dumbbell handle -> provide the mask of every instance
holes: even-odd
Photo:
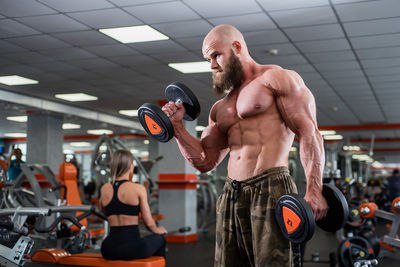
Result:
[[[175,102],[175,104],[181,104],[184,102],[180,99],[177,99]],[[167,117],[169,117],[173,115],[167,114],[166,113]]]

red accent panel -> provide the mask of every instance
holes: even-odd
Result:
[[[186,243],[193,242],[197,241],[198,237],[197,234],[190,234],[192,235],[188,235],[174,236],[175,235],[168,236],[166,237],[166,241],[169,243]]]
[[[197,180],[198,178],[196,174],[189,174],[183,173],[181,174],[159,174],[159,180]]]

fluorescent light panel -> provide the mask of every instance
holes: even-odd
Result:
[[[99,99],[95,96],[93,96],[83,93],[73,93],[71,94],[56,94],[55,97],[61,99],[72,102],[87,101],[93,101]]]
[[[69,123],[64,123],[62,126],[62,127],[64,130],[67,129],[80,129],[81,127],[81,125]]]
[[[133,117],[137,117],[138,115],[138,110],[119,110],[119,113],[127,116]]]
[[[169,63],[168,66],[182,73],[200,73],[209,72],[213,71],[211,69],[210,63],[207,61],[202,61],[198,62],[194,62],[178,63]]]
[[[195,127],[195,130],[200,132],[204,130],[205,128],[205,126],[204,126],[199,125]]]
[[[10,116],[6,117],[7,120],[19,122],[27,122],[27,116]]]
[[[341,135],[325,135],[322,137],[326,140],[342,140],[343,138],[343,136]]]
[[[5,133],[4,135],[7,137],[11,137],[18,138],[25,137],[27,136],[26,133]]]
[[[322,135],[335,135],[336,133],[336,131],[332,130],[321,130],[320,133]]]
[[[19,85],[37,84],[40,83],[36,80],[29,79],[27,78],[16,75],[13,75],[9,76],[0,76],[0,83],[5,84],[10,86]]]
[[[90,134],[96,135],[109,134],[113,134],[113,131],[112,130],[104,129],[91,129],[93,130],[88,130],[87,133]]]
[[[100,32],[122,43],[131,43],[146,42],[163,40],[167,40],[170,38],[151,27],[147,25],[140,25],[142,26],[119,27],[115,28],[99,29]]]
[[[68,144],[72,145],[70,146],[79,147],[88,147],[92,145],[88,142],[72,142]]]

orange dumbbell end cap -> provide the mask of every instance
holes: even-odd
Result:
[[[373,218],[375,216],[375,212],[378,208],[376,204],[372,202],[368,202],[360,205],[359,210],[360,215],[362,218],[369,219]]]

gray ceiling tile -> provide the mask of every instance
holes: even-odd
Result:
[[[360,67],[358,62],[354,61],[343,61],[339,62],[330,62],[318,63],[314,64],[317,69],[323,71],[330,71],[339,70],[337,71],[344,70],[358,70]]]
[[[291,66],[299,64],[306,64],[307,62],[303,56],[302,55],[298,55],[278,56],[269,56],[267,55],[263,57],[258,57],[257,60],[261,64],[274,64],[279,65],[283,67]]]
[[[0,64],[0,68],[2,68],[13,65],[19,65],[19,63],[14,61],[9,60],[5,58],[1,57]]]
[[[343,23],[343,25],[349,37],[350,36],[355,36],[372,35],[377,34],[394,33],[398,33],[399,31],[400,18],[391,18],[389,19],[385,19],[366,21],[355,22]]]
[[[109,60],[118,64],[118,65],[125,66],[131,68],[135,70],[141,70],[145,64],[151,65],[155,65],[160,64],[159,61],[158,61],[151,57],[143,55],[135,55],[133,56],[126,56],[112,57],[106,58]]]
[[[365,70],[368,75],[368,76],[373,77],[373,76],[388,75],[399,75],[400,77],[400,67],[390,67],[386,68],[373,68],[367,69]]]
[[[279,30],[267,30],[269,31],[251,32],[244,32],[243,34],[246,42],[248,46],[253,46],[271,44],[288,42],[288,40],[283,33]]]
[[[111,2],[119,6],[128,6],[139,5],[152,3],[167,2],[172,0],[109,0],[109,2]]]
[[[26,49],[15,45],[10,43],[6,41],[0,40],[0,54],[5,54],[9,53],[18,52],[26,51]]]
[[[79,31],[81,32],[61,33],[54,34],[51,36],[53,36],[75,46],[88,46],[101,45],[114,44],[118,42],[115,40],[97,31]]]
[[[125,12],[118,8],[111,8],[113,9],[108,9],[92,11],[71,13],[67,15],[95,29],[107,28],[127,26],[131,26],[142,25],[143,23],[129,14]]]
[[[180,38],[176,38],[175,41],[187,49],[191,51],[200,51],[201,53],[202,48],[203,40],[205,36],[200,36],[198,37]]]
[[[4,38],[21,36],[39,34],[41,33],[37,31],[14,20],[10,19],[3,19],[1,20],[0,21],[0,27],[1,31],[0,32],[0,38]]]
[[[289,9],[294,9],[311,7],[324,6],[328,6],[330,1],[326,0],[309,0],[305,1],[293,0],[282,0],[278,1],[272,0],[258,0],[258,2],[262,5],[265,10],[270,11]]]
[[[400,45],[400,33],[396,33],[398,34],[391,34],[379,35],[371,36],[355,37],[351,37],[350,40],[354,48],[366,48],[383,47],[396,46]]]
[[[0,70],[0,76],[5,75],[19,75],[28,78],[30,78],[32,74],[36,74],[42,72],[39,69],[25,65],[20,64],[18,65],[11,65],[6,67],[2,67]],[[35,85],[36,87],[38,86],[36,85]]]
[[[122,44],[112,44],[114,45],[109,45],[95,46],[85,47],[85,50],[89,51],[89,52],[99,56],[102,57],[122,56],[123,55],[132,55],[139,54],[139,52],[138,52],[126,45]]]
[[[87,58],[95,57],[95,55],[88,52],[83,49],[75,47],[67,47],[69,48],[53,49],[52,49],[41,51],[41,53],[51,57],[57,60],[69,60]]]
[[[11,59],[23,64],[30,63],[41,62],[45,62],[52,61],[54,60],[50,57],[48,57],[40,53],[34,52],[19,52],[17,53],[7,54],[3,57]]]
[[[59,61],[53,61],[55,62],[51,62],[39,63],[31,64],[31,66],[42,71],[47,72],[53,72],[57,73],[58,72],[74,72],[72,71],[78,72],[82,70],[82,68],[78,68],[67,63]]]
[[[282,27],[306,26],[310,25],[325,24],[337,23],[337,20],[335,16],[331,7],[327,6],[325,7],[316,7],[304,9],[299,9],[280,11],[275,11],[269,12],[275,21]]]
[[[42,50],[58,48],[62,48],[69,47],[70,45],[66,43],[52,37],[48,35],[34,35],[36,36],[20,37],[8,39],[8,41],[31,50]]]
[[[184,62],[203,61],[204,61],[204,58],[200,57],[196,54],[192,52],[188,51],[183,51],[185,52],[166,53],[158,54],[154,54],[152,55],[156,58],[161,62],[165,63]]]
[[[0,13],[9,17],[15,17],[30,16],[48,14],[52,14],[57,13],[57,12],[36,1],[13,0],[4,0],[0,1]]]
[[[39,16],[19,18],[16,20],[37,30],[44,33],[51,33],[60,32],[75,31],[86,30],[90,28],[62,14],[54,14],[56,15]]]
[[[378,84],[376,84],[374,85],[374,89],[377,90],[382,90],[382,91],[394,89],[398,90],[398,87],[399,83],[397,82],[382,82]]]
[[[327,25],[312,26],[302,27],[288,28],[284,30],[292,41],[303,41],[314,40],[327,39],[340,38],[344,38],[344,34],[339,24],[331,24]]]
[[[347,50],[351,49],[346,39],[334,39],[332,40],[319,40],[315,41],[297,42],[296,44],[300,49],[303,53],[317,52],[334,51]]]
[[[127,11],[146,23],[147,24],[163,23],[168,22],[188,20],[194,20],[202,18],[197,14],[190,8],[183,3],[175,1],[177,2],[170,2],[139,6],[123,8]]]
[[[172,40],[162,40],[164,41],[160,41],[141,43],[135,43],[129,44],[127,45],[135,49],[144,54],[148,54],[150,55],[156,53],[160,53],[161,51],[164,53],[171,52],[186,51],[186,49],[177,43]]]
[[[373,59],[389,57],[400,57],[400,47],[385,47],[387,48],[383,48],[363,49],[359,49],[355,51],[358,55],[360,59]]]
[[[210,24],[204,20],[195,20],[191,21],[185,21],[184,23],[178,22],[170,23],[156,24],[152,26],[163,33],[172,38],[178,38],[198,36],[204,36],[213,28]]]
[[[87,0],[83,1],[79,0],[67,0],[69,1],[61,0],[40,0],[40,2],[57,10],[61,12],[71,12],[78,11],[93,10],[113,7],[113,5],[107,1],[105,0]]]
[[[225,17],[220,17],[209,19],[209,22],[216,26],[222,24],[229,24],[234,26],[238,28],[241,32],[250,31],[258,31],[272,29],[276,28],[276,26],[271,20],[265,13],[255,13],[253,14],[241,15]]]
[[[330,80],[331,85],[337,89],[342,86],[360,85],[361,84],[367,83],[366,79],[363,77],[358,77],[357,79],[351,78],[346,78],[336,79]],[[369,86],[368,86],[364,88],[369,88]]]
[[[366,68],[372,68],[389,67],[396,66],[396,67],[400,66],[400,57],[396,57],[398,58],[394,58],[376,59],[369,59],[361,60],[362,65]]]
[[[399,13],[400,7],[400,2],[396,0],[387,0],[383,1],[377,1],[361,2],[344,5],[337,5],[336,9],[340,18],[344,22],[349,21],[366,20],[383,18],[392,17],[396,17],[400,15]]]
[[[307,52],[306,57],[314,63],[330,62],[341,61],[347,61],[356,60],[354,53],[350,50],[345,50],[343,51],[333,51],[329,52],[329,51],[321,53],[308,53]]]
[[[285,55],[298,54],[297,50],[292,44],[288,43],[284,43],[280,44],[276,44],[253,46],[248,47],[248,49],[250,53],[253,57],[260,57],[268,55],[270,50],[274,49],[278,50],[278,55]]]
[[[393,82],[395,81],[400,82],[400,75],[396,74],[394,75],[385,75],[369,77],[370,80],[373,85],[376,84],[378,84],[382,82]],[[400,93],[400,87],[399,89],[399,95]]]
[[[331,71],[324,71],[323,73],[324,77],[328,78],[329,79],[339,79],[351,77],[362,77],[364,76],[363,72],[359,69],[355,69],[353,70],[349,70]]]
[[[293,68],[289,68],[293,70],[294,70],[300,74],[305,73],[311,72],[315,72],[315,69],[309,64],[303,64],[299,65],[291,66]]]
[[[200,1],[196,0],[184,0],[185,3],[191,7],[197,12],[204,17],[208,18],[212,17],[225,16],[229,16],[243,14],[244,12],[249,13],[261,12],[262,11],[255,1],[252,0],[244,1],[218,0],[220,1],[210,0],[204,0]]]
[[[117,64],[105,59],[99,58],[91,58],[87,59],[79,59],[71,61],[68,61],[69,64],[76,66],[83,69],[95,71],[108,70],[110,69],[119,67]]]

